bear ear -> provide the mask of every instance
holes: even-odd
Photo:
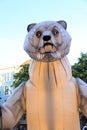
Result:
[[[58,21],[57,22],[62,25],[62,27],[66,30],[67,29],[67,25],[66,21],[62,20]]]
[[[29,32],[36,24],[37,23],[31,23],[33,24],[29,24],[27,27],[27,31]]]

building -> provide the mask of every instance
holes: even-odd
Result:
[[[22,68],[20,66],[23,65],[31,63],[30,62],[30,60],[28,60],[26,61],[22,64],[19,66],[16,66],[5,68],[0,69],[0,103],[4,103],[10,95],[12,93],[13,89],[11,86],[12,86],[14,79],[14,73],[20,72],[18,71]]]
[[[7,68],[0,69],[0,103],[4,103],[12,92],[13,88],[11,87],[13,83],[14,77],[13,79],[14,73],[18,71],[18,67],[9,67]]]
[[[20,72],[18,71],[22,68],[19,66],[15,66],[17,67],[12,67],[4,68],[0,69],[0,103],[4,103],[10,95],[12,93],[13,89],[11,86],[12,86],[14,79],[14,73]],[[26,112],[22,117],[18,123],[14,128],[14,130],[17,129],[23,129],[27,130],[27,129],[26,114]],[[21,65],[29,64],[30,62],[30,60],[28,60],[26,61]]]

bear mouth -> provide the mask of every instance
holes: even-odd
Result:
[[[64,57],[64,56],[68,54],[69,50],[69,46],[67,45],[64,47],[61,46],[64,44],[58,45],[56,47],[56,43],[55,46],[53,43],[49,43],[47,42],[43,44],[43,46],[36,49],[35,52],[31,51],[28,50],[28,53],[32,59],[42,62],[52,62],[58,60],[59,60]]]
[[[45,42],[43,46],[39,48],[39,55],[37,55],[39,61],[48,62],[54,61],[59,59],[60,57],[60,55],[57,59],[57,55],[58,47],[56,46],[52,43],[46,42],[46,44]]]
[[[64,56],[68,54],[69,50],[69,46],[67,45],[61,49],[61,48],[58,47],[60,46],[55,46],[54,44],[50,43],[45,43],[43,46],[37,49],[36,50],[35,52],[31,51],[27,50],[29,51],[27,51],[31,58],[37,61],[44,62],[53,62],[57,60],[59,60],[64,57]]]
[[[52,47],[53,45],[53,44],[48,42],[44,44],[43,47],[51,45]]]
[[[49,55],[49,53],[53,53],[57,51],[57,49],[52,43],[48,43],[48,42],[44,44],[39,50],[39,51],[41,54],[45,54]]]

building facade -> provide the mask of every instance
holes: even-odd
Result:
[[[4,103],[10,95],[12,92],[13,88],[11,87],[13,83],[14,78],[14,74],[17,70],[18,67],[10,67],[6,68],[0,69],[0,103]]]
[[[14,88],[11,87],[13,83],[14,79],[14,74],[20,72],[18,71],[22,68],[19,66],[15,66],[17,67],[12,67],[4,68],[0,69],[0,102],[1,104],[5,102],[11,94]],[[26,113],[24,113],[24,114],[18,123],[13,129],[16,130],[16,129],[27,130],[27,124],[26,117]],[[31,62],[28,60],[26,61],[21,65],[29,64]]]

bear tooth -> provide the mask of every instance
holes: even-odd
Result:
[[[43,53],[41,54],[45,53],[45,49],[44,48],[40,48],[40,53]]]
[[[52,50],[52,46],[50,45],[46,46],[45,47],[45,52],[51,52]]]
[[[53,45],[52,52],[56,52],[56,49]]]

